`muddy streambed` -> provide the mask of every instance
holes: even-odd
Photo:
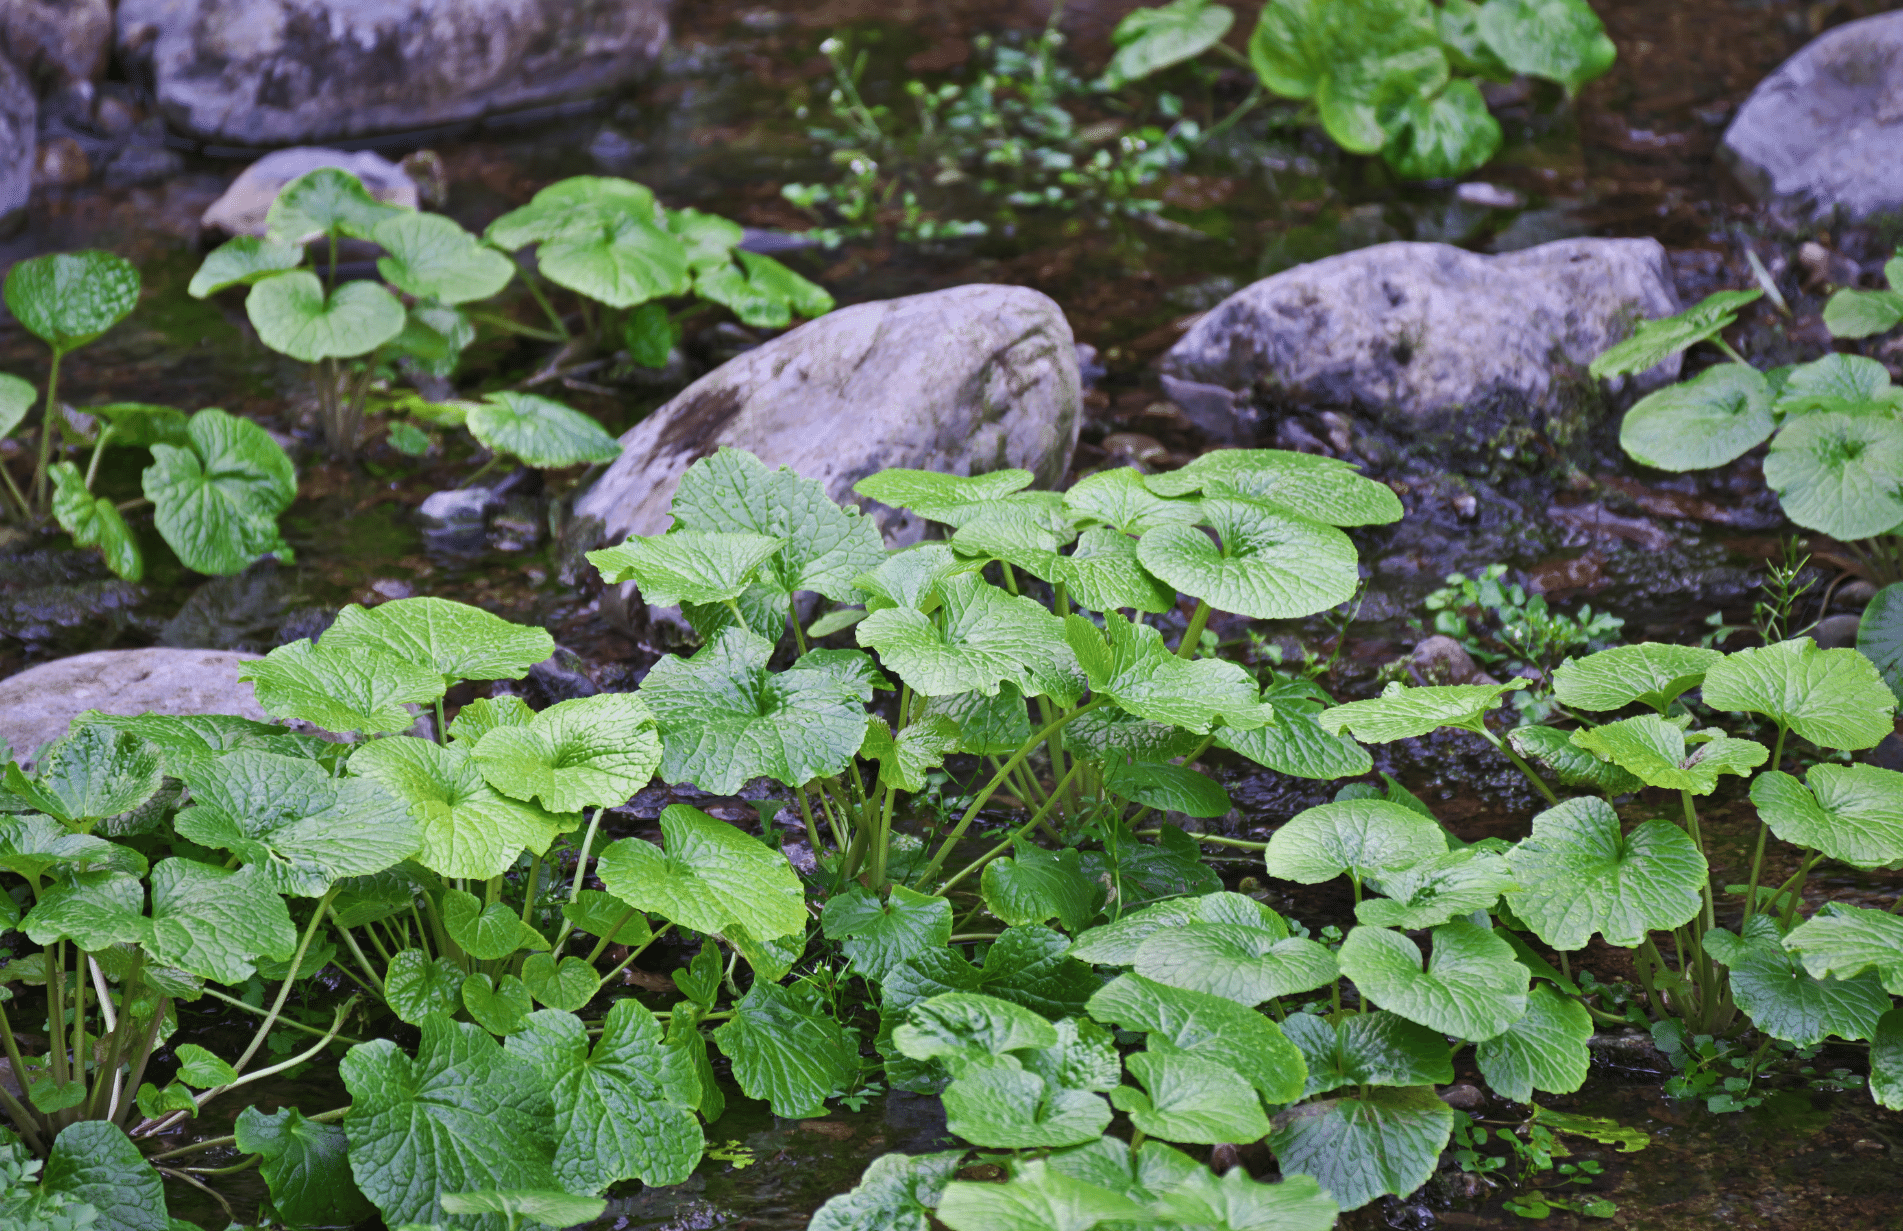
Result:
[[[1799,259],[1806,239],[1849,261],[1880,259],[1896,238],[1879,227],[1799,234],[1778,228],[1725,183],[1712,158],[1722,127],[1754,84],[1820,29],[1895,5],[1765,0],[1598,0],[1620,60],[1573,105],[1535,92],[1501,110],[1508,143],[1481,176],[1498,191],[1479,205],[1447,185],[1394,185],[1373,165],[1261,113],[1188,168],[1159,182],[1163,224],[1098,227],[1030,216],[1012,232],[932,247],[876,241],[781,254],[848,304],[979,281],[1030,285],[1054,297],[1098,360],[1073,476],[1106,465],[1183,462],[1210,444],[1157,391],[1153,363],[1197,315],[1249,281],[1305,260],[1393,239],[1436,240],[1499,253],[1576,235],[1656,237],[1666,246],[1681,300],[1753,283],[1747,252],[1776,274],[1793,316],[1748,315],[1736,341],[1760,365],[1814,357],[1831,346],[1819,319],[1824,288]],[[300,452],[300,496],[282,524],[297,559],[210,581],[182,570],[152,534],[142,583],[118,582],[86,556],[0,528],[0,675],[82,650],[155,644],[261,650],[319,630],[337,606],[424,594],[455,598],[551,630],[570,656],[529,683],[547,702],[588,690],[632,688],[668,645],[611,628],[550,530],[578,473],[505,478],[502,510],[483,542],[433,541],[414,516],[424,497],[468,478],[470,444],[445,438],[429,457],[411,458],[378,441],[352,469]],[[1403,459],[1392,469],[1409,514],[1400,524],[1356,533],[1369,585],[1354,618],[1217,627],[1238,654],[1339,652],[1324,684],[1341,699],[1370,694],[1423,634],[1421,600],[1449,572],[1503,563],[1561,607],[1586,602],[1625,618],[1624,639],[1698,640],[1711,616],[1744,625],[1763,569],[1789,532],[1750,457],[1711,475],[1665,476],[1631,467],[1608,438],[1596,459],[1545,494],[1524,463],[1443,472],[1432,458]],[[592,172],[644,181],[671,206],[694,205],[768,232],[809,226],[778,189],[833,175],[798,110],[820,111],[831,80],[818,40],[843,30],[868,51],[867,100],[900,103],[902,81],[918,71],[956,80],[977,35],[1038,29],[1045,6],[1032,0],[705,2],[681,6],[674,50],[648,85],[540,128],[499,125],[429,145],[441,156],[450,214],[475,230],[555,178]],[[1606,1168],[1593,1189],[1619,1203],[1616,1224],[1639,1228],[1881,1228],[1902,1226],[1903,1120],[1866,1097],[1785,1083],[1751,1111],[1720,1115],[1661,1094],[1662,1060],[1613,1040],[1581,1093],[1544,1100],[1557,1109],[1611,1117],[1652,1135],[1644,1152],[1580,1151]],[[258,345],[235,302],[191,300],[184,289],[202,253],[197,218],[243,165],[186,150],[183,171],[160,185],[43,190],[23,231],[0,242],[0,268],[39,252],[105,246],[138,262],[147,289],[138,311],[61,375],[74,406],[121,400],[228,409],[308,443],[310,409],[300,370]],[[604,1229],[794,1228],[882,1151],[939,1149],[945,1121],[937,1100],[898,1093],[817,1121],[782,1121],[729,1085],[727,1114],[707,1131],[714,1153],[684,1186],[612,1193]],[[1376,750],[1378,769],[1396,774],[1465,839],[1521,834],[1536,802],[1522,781],[1475,738],[1448,732]],[[1425,1190],[1345,1216],[1345,1227],[1519,1226],[1492,1195],[1447,1172]],[[1257,839],[1334,788],[1212,760],[1239,807],[1219,828]],[[593,384],[584,376],[552,392],[621,431],[679,384]],[[497,387],[526,377],[544,357],[532,347],[484,339],[466,357],[457,385]],[[1747,801],[1720,796],[1713,806],[1713,864],[1735,880],[1756,824]],[[1124,4],[1072,4],[1066,30],[1079,61],[1099,64]],[[764,339],[729,324],[689,333],[685,351],[699,372]],[[1313,928],[1353,921],[1346,896],[1309,891],[1268,901]],[[1853,882],[1813,876],[1811,893],[1887,906],[1903,879],[1878,872]],[[0,369],[44,380],[42,350],[9,320],[0,321]],[[190,1007],[175,1042],[221,1040],[242,1023]],[[1272,444],[1328,451],[1331,422],[1295,417]],[[137,464],[108,456],[100,491],[136,495]],[[1621,955],[1595,948],[1578,963],[1609,980],[1626,974]],[[308,1111],[343,1103],[342,1089],[286,1088]],[[210,1227],[223,1212],[174,1191],[174,1211]],[[622,810],[620,834],[645,833],[659,807]],[[1247,887],[1249,861],[1215,859],[1229,885]],[[1826,1050],[1813,1063],[1821,1071],[1862,1061]],[[665,1004],[637,967],[629,992]],[[177,1142],[230,1131],[211,1117]],[[642,965],[665,970],[677,956],[660,945]]]

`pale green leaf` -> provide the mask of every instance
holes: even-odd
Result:
[[[390,216],[375,226],[372,238],[390,254],[377,260],[378,273],[407,294],[450,305],[493,297],[515,276],[515,263],[496,249],[481,245],[476,238],[451,219],[438,214],[402,213]]]
[[[1235,20],[1232,9],[1202,0],[1177,0],[1160,6],[1140,8],[1124,17],[1112,32],[1112,40],[1118,49],[1104,72],[1104,85],[1113,90],[1201,54],[1224,37]]]
[[[368,734],[405,731],[415,720],[407,705],[433,702],[445,692],[440,673],[374,650],[329,651],[302,639],[276,648],[264,658],[241,665],[238,678],[254,685],[259,705],[277,717],[303,719],[322,729],[337,732],[359,731]]]
[[[421,1025],[432,1015],[450,1015],[462,1008],[461,988],[466,976],[461,966],[447,958],[438,958],[433,961],[421,949],[404,949],[392,957],[385,975],[385,1002],[399,1019],[412,1025]]]
[[[1763,465],[1765,483],[1778,492],[1785,513],[1794,523],[1848,541],[1886,533],[1903,523],[1903,421],[1889,416],[1834,412],[1806,415],[1791,422],[1775,437]]]
[[[1672,822],[1650,819],[1623,835],[1617,813],[1602,799],[1577,797],[1535,816],[1531,834],[1508,852],[1507,861],[1519,885],[1506,896],[1509,907],[1547,944],[1558,950],[1579,950],[1596,931],[1610,944],[1629,948],[1638,945],[1650,930],[1666,931],[1688,922],[1700,910],[1700,890],[1708,874],[1705,858],[1688,836]]]
[[[1167,1140],[1205,1144],[1256,1140],[1268,1133],[1269,1124],[1254,1091],[1237,1083],[1235,1073],[1224,1066],[1187,1055],[1143,1051],[1127,1057],[1126,1068],[1145,1087],[1142,1091],[1122,1085],[1110,1093],[1113,1105],[1130,1116],[1133,1126],[1146,1134]]]
[[[942,696],[975,691],[994,696],[1002,683],[1011,683],[1027,695],[1062,694],[1073,689],[1064,675],[1072,660],[1063,622],[1030,598],[1007,594],[970,574],[955,574],[939,582],[943,611],[938,622],[915,609],[899,606],[876,611],[856,627],[858,643],[878,651],[882,663],[921,695]]]
[[[1112,795],[1161,811],[1182,813],[1191,817],[1212,818],[1228,815],[1232,806],[1228,793],[1215,780],[1184,766],[1140,762],[1106,764],[1101,772],[1104,789]]]
[[[156,443],[151,446],[153,461],[142,473],[142,492],[155,505],[155,522],[162,536],[189,569],[215,575],[237,574],[263,554],[275,554],[288,561],[291,552],[279,535],[276,519],[295,499],[296,481],[294,467],[282,448],[260,425],[213,408],[196,412],[185,425],[191,448]]]
[[[854,493],[890,506],[907,509],[924,518],[956,527],[985,510],[991,504],[1030,485],[1035,478],[1028,470],[1008,469],[970,477],[891,467],[856,482]]]
[[[942,1094],[949,1131],[977,1145],[992,1147],[1052,1147],[1077,1144],[1097,1137],[1111,1121],[1111,1107],[1100,1094],[1050,1085],[1043,1077],[1018,1068],[996,1067],[976,1070],[952,1082]]]
[[[611,462],[621,455],[621,446],[594,418],[554,400],[527,393],[500,391],[486,394],[483,401],[470,405],[465,422],[469,432],[481,443],[498,454],[508,454],[535,468],[562,468],[584,464]]]
[[[677,530],[661,536],[631,537],[620,545],[586,553],[608,583],[636,581],[646,602],[664,605],[721,603],[739,596],[755,580],[762,565],[785,546],[785,539],[749,533],[689,531]]]
[[[259,956],[283,959],[294,955],[298,938],[283,900],[274,890],[262,867],[250,865],[233,872],[184,858],[171,858],[155,864],[150,875],[152,911],[144,942],[148,955],[158,963],[225,984],[241,984],[253,974]]]
[[[1592,728],[1585,728],[1573,733],[1572,743],[1602,759],[1616,764],[1649,785],[1707,796],[1715,790],[1721,774],[1745,775],[1769,758],[1769,750],[1755,741],[1736,739],[1712,729],[1689,733],[1678,725],[1651,713]]]
[[[96,339],[132,312],[140,297],[141,281],[137,268],[120,256],[97,249],[71,253],[52,254],[16,261],[7,274],[4,286],[4,302],[18,324],[62,354]]]
[[[1794,929],[1784,940],[1785,948],[1797,954],[1811,977],[1851,980],[1874,968],[1885,992],[1903,996],[1903,918],[1869,908],[1832,905]]]
[[[1531,1103],[1534,1090],[1564,1094],[1578,1090],[1586,1081],[1591,1059],[1587,1044],[1593,1033],[1592,1018],[1583,1005],[1544,985],[1534,985],[1527,995],[1527,1013],[1503,1032],[1476,1045],[1475,1060],[1491,1089],[1514,1102]]]
[[[92,1207],[99,1214],[93,1231],[167,1231],[166,1196],[160,1175],[119,1127],[101,1120],[82,1120],[64,1127],[54,1142],[41,1175],[41,1192],[61,1195],[70,1202]]]
[[[1106,612],[1102,631],[1082,616],[1068,616],[1060,626],[1070,650],[1089,681],[1093,693],[1142,718],[1203,734],[1219,721],[1230,727],[1247,730],[1275,720],[1275,711],[1261,701],[1253,680],[1240,665],[1216,658],[1183,660],[1167,649],[1157,628],[1132,622],[1115,612]]]
[[[1780,839],[1800,847],[1814,848],[1832,859],[1861,868],[1894,867],[1903,862],[1903,773],[1866,764],[1844,766],[1817,764],[1808,769],[1804,782],[1782,771],[1768,771],[1755,778],[1750,794],[1761,818]]]
[[[1218,892],[1192,897],[1171,899],[1126,912],[1114,921],[1094,927],[1078,936],[1069,951],[1075,958],[1102,965],[1132,965],[1142,943],[1155,932],[1196,922],[1233,924],[1271,932],[1276,940],[1289,936],[1286,923],[1272,909],[1240,893]]]
[[[1715,292],[1691,308],[1672,316],[1640,322],[1632,336],[1603,352],[1590,363],[1590,375],[1596,379],[1644,372],[1671,356],[1700,342],[1717,336],[1735,322],[1738,310],[1762,297],[1763,290]]]
[[[1294,514],[1266,501],[1224,495],[1202,500],[1203,520],[1218,532],[1220,547],[1196,526],[1163,526],[1149,532],[1138,543],[1138,559],[1148,571],[1179,590],[1210,603],[1214,608],[1262,619],[1298,618],[1331,608],[1352,598],[1359,581],[1354,546],[1344,533],[1325,522]]]
[[[525,848],[535,855],[545,854],[554,836],[578,827],[579,815],[550,813],[534,804],[510,798],[488,786],[465,745],[444,747],[426,740],[405,737],[377,740],[361,748],[350,758],[349,771],[373,779],[406,804],[422,835],[416,861],[443,876],[487,879],[509,870]]]
[[[620,218],[655,219],[658,207],[652,191],[639,183],[615,177],[576,176],[564,179],[538,191],[530,202],[497,218],[486,230],[485,239],[508,251],[573,232],[587,232],[610,220]]]
[[[520,916],[505,903],[498,901],[486,905],[475,895],[460,889],[448,888],[443,891],[440,907],[443,926],[448,935],[467,955],[480,961],[495,961],[512,956],[520,949],[545,950],[549,948],[548,942],[521,920]]]
[[[1486,714],[1498,707],[1504,694],[1524,688],[1529,681],[1516,677],[1503,684],[1412,687],[1390,681],[1379,698],[1340,705],[1325,710],[1316,718],[1323,730],[1334,734],[1349,729],[1359,738],[1377,744],[1418,737],[1444,726],[1477,731],[1484,729]]]
[[[1335,955],[1317,941],[1277,934],[1276,930],[1233,923],[1190,922],[1156,931],[1141,942],[1134,956],[1135,973],[1165,985],[1209,993],[1251,1008],[1276,997],[1310,991],[1330,983],[1338,976]]]
[[[1315,717],[1329,704],[1325,695],[1305,681],[1277,679],[1264,688],[1260,700],[1274,711],[1274,721],[1248,731],[1226,726],[1217,729],[1216,745],[1241,754],[1269,768],[1296,777],[1325,780],[1358,777],[1372,770],[1372,757],[1353,737],[1324,730]],[[1067,729],[1067,739],[1073,737],[1074,727]]]
[[[1433,927],[1473,912],[1493,909],[1501,894],[1514,886],[1513,874],[1499,855],[1473,847],[1467,847],[1426,858],[1404,870],[1380,877],[1381,897],[1364,899],[1355,908],[1357,920],[1363,925],[1411,930]]]
[[[1760,713],[1821,747],[1855,750],[1872,747],[1890,733],[1897,701],[1868,657],[1852,649],[1820,649],[1807,637],[1733,653],[1709,670],[1704,687],[1704,703],[1715,708]]]
[[[204,846],[229,851],[246,864],[260,867],[274,890],[284,894],[319,898],[338,879],[380,873],[416,853],[420,842],[418,830],[403,804],[377,783],[365,778],[337,778],[313,761],[249,749],[237,749],[193,762],[182,774],[191,791],[192,805],[178,813],[173,822],[179,835]]]
[[[1093,1019],[1148,1033],[1148,1046],[1153,1052],[1169,1048],[1234,1070],[1270,1102],[1289,1103],[1301,1097],[1308,1071],[1302,1053],[1269,1018],[1225,998],[1187,989],[1171,987],[1131,973],[1110,982],[1090,997],[1088,1009]]]
[[[899,790],[914,792],[925,789],[927,772],[942,765],[946,756],[958,750],[960,742],[957,724],[944,715],[919,715],[894,737],[883,720],[875,716],[867,724],[865,739],[859,751],[861,758],[880,762],[880,781]]]
[[[1200,519],[1200,509],[1197,500],[1160,497],[1147,484],[1146,477],[1133,468],[1125,467],[1092,474],[1078,481],[1063,494],[1064,509],[1077,521],[1093,521],[1128,535],[1140,535],[1163,524],[1193,525]]]
[[[1710,669],[1725,659],[1723,652],[1706,648],[1647,642],[1642,644],[1618,646],[1578,659],[1568,659],[1553,673],[1554,694],[1569,707],[1597,711],[1615,710],[1639,701],[1664,714],[1680,694],[1701,684]]]
[[[766,940],[803,932],[807,917],[800,880],[783,855],[769,850],[733,826],[688,806],[675,804],[663,810],[660,823],[666,842],[665,852],[643,839],[620,839],[601,853],[597,873],[608,891],[624,902],[662,915],[681,926],[705,933],[717,933],[737,922],[755,939]]]
[[[192,297],[202,299],[234,286],[252,284],[261,278],[295,268],[304,262],[304,249],[296,243],[276,243],[256,236],[242,235],[233,238],[208,253],[189,283],[187,290]]]
[[[401,333],[406,318],[403,306],[384,286],[370,282],[346,282],[327,291],[314,272],[300,269],[268,276],[254,283],[245,300],[246,314],[264,345],[301,362],[312,363],[328,358],[345,358],[367,354]]]
[[[1513,949],[1491,931],[1462,918],[1433,928],[1432,948],[1423,971],[1420,948],[1401,932],[1364,925],[1351,929],[1338,954],[1342,972],[1367,999],[1393,1012],[1447,1034],[1474,1040],[1493,1038],[1525,1014],[1529,972],[1515,960]]]
[[[59,525],[70,534],[76,547],[100,547],[109,568],[117,575],[129,581],[139,581],[143,575],[144,561],[135,537],[115,504],[109,499],[91,495],[75,464],[68,462],[56,462],[47,469],[54,485],[52,509]]]
[[[468,604],[428,596],[396,600],[368,608],[353,604],[344,607],[319,642],[324,651],[379,651],[440,673],[447,685],[466,680],[521,679],[530,667],[550,657],[555,642],[545,629],[517,624]],[[518,698],[477,700],[473,706],[523,705]],[[483,709],[463,708],[473,723]]]
[[[606,693],[562,702],[538,713],[527,727],[505,726],[487,732],[475,746],[472,755],[488,784],[517,799],[535,799],[551,812],[579,812],[585,807],[618,807],[648,784],[663,755],[653,715],[640,697],[627,693]]]
[[[1446,836],[1436,821],[1404,806],[1381,799],[1363,798],[1321,805],[1303,811],[1271,835],[1265,858],[1269,875],[1305,884],[1318,884],[1347,873],[1358,879],[1389,876],[1446,851]]]
[[[1317,455],[1278,450],[1217,449],[1199,456],[1182,469],[1143,477],[1148,490],[1165,497],[1178,497],[1199,491],[1217,494],[1216,488],[1276,505],[1307,518],[1342,527],[1398,521],[1404,511],[1395,493],[1384,484],[1366,479],[1345,462]]]
[[[886,1153],[873,1160],[852,1190],[831,1197],[809,1220],[808,1231],[929,1231],[932,1209],[968,1151],[962,1148],[920,1155]]]
[[[319,167],[286,184],[272,201],[266,216],[267,239],[274,243],[298,245],[318,236],[371,239],[379,222],[409,212],[376,200],[356,176],[340,167]]]

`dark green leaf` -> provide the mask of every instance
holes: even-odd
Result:
[[[1362,1096],[1309,1102],[1277,1114],[1268,1142],[1284,1172],[1312,1176],[1343,1210],[1357,1209],[1385,1193],[1405,1197],[1427,1181],[1451,1135],[1455,1114],[1430,1087],[1375,1087]]]
[[[342,1128],[309,1120],[291,1107],[266,1115],[253,1106],[242,1110],[235,1128],[238,1150],[263,1156],[259,1170],[270,1191],[272,1204],[280,1218],[291,1227],[325,1227],[356,1224],[373,1216],[374,1209],[358,1189],[348,1168],[346,1135]]]
[[[857,1046],[834,1020],[819,1014],[786,989],[759,980],[735,1006],[735,1016],[712,1033],[716,1043],[733,1064],[734,1078],[749,1097],[771,1101],[774,1114],[792,1119],[825,1115],[824,1099],[853,1080],[858,1070]]]

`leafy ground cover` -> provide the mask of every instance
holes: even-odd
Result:
[[[681,1184],[716,1140],[724,1102],[712,1061],[780,1117],[815,1118],[875,1084],[939,1096],[957,1149],[881,1158],[814,1217],[816,1227],[1328,1227],[1339,1212],[1421,1186],[1443,1159],[1515,1191],[1516,1209],[1609,1214],[1588,1169],[1552,1163],[1568,1134],[1640,1149],[1643,1135],[1537,1106],[1583,1083],[1595,1028],[1639,1026],[1686,1061],[1685,1085],[1715,1107],[1745,1106],[1826,1038],[1867,1043],[1872,1098],[1903,1102],[1896,915],[1858,906],[1799,911],[1805,879],[1822,862],[1879,868],[1903,859],[1903,774],[1845,759],[1889,733],[1896,699],[1866,656],[1797,639],[1732,653],[1659,643],[1621,646],[1564,662],[1551,679],[1565,724],[1491,731],[1487,717],[1525,683],[1407,688],[1339,706],[1311,683],[1206,655],[1214,612],[1286,619],[1345,603],[1358,583],[1349,528],[1399,517],[1394,494],[1338,461],[1270,450],[1220,450],[1169,474],[1108,471],[1061,493],[1028,491],[1029,474],[879,473],[859,492],[940,523],[947,538],[888,553],[858,509],[833,505],[818,484],[731,450],[695,463],[676,491],[674,529],[592,553],[601,574],[683,608],[703,646],[657,665],[640,687],[532,709],[511,695],[444,707],[460,680],[515,680],[552,651],[549,635],[443,599],[347,608],[320,638],[284,645],[245,669],[275,726],[231,718],[85,715],[68,738],[4,770],[1,921],[37,946],[0,970],[0,1039],[23,1090],[0,1098],[11,1124],[5,1197],[25,1225],[165,1229],[167,1184],[206,1189],[255,1168],[276,1223],[509,1228],[589,1221],[615,1184]],[[1460,843],[1397,783],[1350,782],[1251,850],[1270,882],[1349,885],[1356,924],[1319,933],[1222,884],[1171,815],[1220,817],[1230,800],[1197,759],[1215,745],[1301,778],[1364,779],[1374,744],[1449,727],[1483,735],[1552,802],[1519,839]],[[659,816],[659,840],[603,837],[602,817],[656,777],[725,794],[761,777],[776,785],[757,832],[676,803]],[[1727,776],[1746,779],[1763,824],[1748,884],[1713,884],[1698,809]],[[1497,1096],[1535,1109],[1504,1129],[1481,1128],[1438,1096],[1466,1048]],[[168,1047],[181,1002],[225,1003],[259,1021],[242,1048]],[[335,1068],[343,1106],[252,1106],[264,1080],[306,1063]],[[669,935],[687,940],[665,1004],[619,994],[618,976]],[[1634,952],[1635,988],[1575,980],[1569,959],[1593,938]],[[1263,1141],[1281,1180],[1210,1166],[1215,1147]],[[174,1145],[177,1129],[212,1105],[240,1108],[232,1133]],[[1672,814],[1633,820],[1611,802],[1648,787],[1678,794]],[[1805,852],[1795,875],[1775,885],[1760,876],[1771,837]],[[979,773],[953,806],[926,809],[954,757]],[[810,870],[796,871],[768,814],[796,813]],[[1150,620],[1181,593],[1196,607],[1174,647]],[[1020,819],[972,845],[980,812],[1009,798]],[[958,1178],[974,1162],[1003,1169],[1003,1182]],[[800,594],[830,607],[801,624]]]

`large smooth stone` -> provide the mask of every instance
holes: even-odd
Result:
[[[118,43],[125,57],[148,59],[161,109],[173,127],[207,141],[256,146],[308,143],[446,125],[606,92],[639,77],[655,62],[667,40],[669,0],[120,0],[117,17]]]
[[[747,352],[709,373],[622,436],[622,456],[576,501],[568,535],[571,547],[618,543],[628,536],[662,534],[672,525],[667,506],[683,471],[725,445],[823,482],[833,500],[867,508],[893,546],[919,540],[926,525],[911,514],[862,500],[851,491],[860,478],[896,466],[970,475],[1011,468],[1029,469],[1046,488],[1062,480],[1078,435],[1081,392],[1073,334],[1058,304],[1030,288],[980,284],[842,308]]]
[[[95,651],[40,664],[0,682],[0,740],[10,746],[15,757],[30,757],[40,746],[66,736],[72,719],[87,709],[123,715],[153,712],[171,715],[228,714],[264,722],[275,721],[257,704],[251,684],[237,681],[239,667],[259,655],[202,649],[147,648]]]
[[[4,55],[0,55],[0,236],[7,235],[20,220],[30,194],[37,141],[37,101],[26,78]]]
[[[1779,203],[1802,217],[1823,218],[1840,209],[1853,220],[1903,211],[1903,12],[1892,12],[1841,25],[1813,40],[1757,86],[1725,133],[1720,153],[1743,185],[1761,199]]]
[[[1550,421],[1574,414],[1592,391],[1583,369],[1602,350],[1630,335],[1634,319],[1667,316],[1680,310],[1661,245],[1652,239],[1570,239],[1497,256],[1478,255],[1449,245],[1399,242],[1376,245],[1292,268],[1240,290],[1209,312],[1165,355],[1162,367],[1165,392],[1218,440],[1246,443],[1263,434],[1286,409],[1331,408],[1363,412],[1422,441],[1445,429],[1470,434],[1478,425],[1523,422],[1543,431]],[[1677,356],[1638,377],[1638,388],[1651,389],[1676,377]]]
[[[356,176],[376,200],[408,209],[419,208],[419,186],[400,166],[370,151],[348,152],[318,147],[298,147],[273,152],[246,167],[220,198],[207,208],[201,219],[202,225],[235,235],[265,236],[267,211],[285,186],[310,171],[325,167],[338,167]]]

